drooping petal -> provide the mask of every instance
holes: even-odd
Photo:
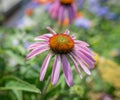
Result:
[[[42,43],[40,42],[36,42],[34,43],[29,45],[27,49],[28,51],[29,49],[30,48],[35,46],[39,46],[38,45]]]
[[[70,54],[74,57],[81,67],[85,72],[86,74],[90,75],[91,73],[89,70],[78,57],[76,54],[72,53]]]
[[[85,55],[86,56],[93,62],[95,62],[95,60],[93,59],[95,55],[92,51],[89,51],[91,50],[86,47],[77,47],[75,46],[74,50],[78,51]]]
[[[73,14],[74,19],[77,15],[77,9],[76,4],[72,4],[71,7],[72,5]]]
[[[77,47],[76,45],[74,49],[82,52],[83,54],[83,51],[86,55],[87,54],[92,57],[94,56],[93,52],[92,52],[88,49],[86,47],[82,47],[78,45]]]
[[[55,7],[52,8],[51,6],[52,10],[51,12],[50,10],[51,16],[53,19],[57,18],[60,6],[60,4],[58,2],[53,5]]]
[[[89,46],[89,44],[83,41],[79,40],[75,40],[75,43],[81,45],[85,46]]]
[[[49,47],[44,47],[40,48],[37,48],[31,51],[27,56],[27,58],[28,60],[33,57],[47,50],[49,50]]]
[[[42,65],[40,76],[40,81],[43,81],[44,78],[48,67],[48,65],[53,54],[51,53],[49,53],[45,59]]]
[[[93,55],[91,55],[81,50],[79,51],[84,55],[90,60],[93,62],[97,62],[93,59]]]
[[[75,47],[75,49],[85,51],[91,55],[92,56],[94,56],[94,54],[88,47],[79,45],[80,44],[76,44]]]
[[[40,36],[39,36],[34,39],[35,40],[47,40],[48,41],[50,37],[54,36],[51,34],[45,34]]]
[[[52,19],[56,19],[58,15],[58,10],[57,8],[55,12],[54,10],[51,14]]]
[[[48,27],[47,28],[52,34],[56,34],[56,33],[52,28]]]
[[[34,49],[44,47],[48,47],[49,45],[49,43],[47,42],[37,42],[31,45],[27,48],[28,51]]]
[[[62,5],[59,10],[58,20],[61,22],[63,22],[65,17],[64,14],[65,9],[64,8]]]
[[[73,51],[76,51],[78,55],[79,57],[80,55],[80,58],[84,60],[83,62],[87,64],[90,68],[94,68],[94,66],[95,60],[93,58],[94,56],[92,52],[86,47],[88,50],[84,50],[86,49],[84,47],[80,48],[82,47],[75,47]],[[84,48],[84,49],[83,50],[83,48]]]
[[[73,84],[73,78],[72,71],[70,67],[70,65],[65,55],[62,55],[62,68],[64,73],[65,79],[68,85],[68,86],[72,86]]]
[[[60,3],[58,1],[56,2],[50,7],[49,12],[49,13],[53,13],[55,11],[59,9],[60,5]]]
[[[79,74],[80,78],[82,78],[82,75],[78,66],[78,65],[72,56],[73,55],[68,54],[72,61],[78,74]]]
[[[75,51],[78,57],[86,64],[90,67],[93,67],[94,66],[94,62],[93,62],[80,52]]]
[[[72,6],[71,5],[68,9],[69,21],[71,24],[74,18]]]
[[[61,61],[59,53],[57,56],[56,54],[56,56],[53,67],[52,74],[52,83],[54,86],[57,82],[59,77],[60,71],[60,65]]]

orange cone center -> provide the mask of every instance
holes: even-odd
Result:
[[[73,0],[60,0],[60,3],[64,5],[70,5],[75,1]]]
[[[63,54],[65,54],[71,52],[74,46],[74,42],[72,38],[68,35],[64,34],[56,34],[58,35],[53,35],[55,36],[51,37],[49,41],[51,50],[56,53]]]

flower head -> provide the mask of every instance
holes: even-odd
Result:
[[[63,23],[66,17],[70,18],[69,19],[69,23],[71,23],[76,16],[77,11],[75,3],[75,0],[56,0],[51,6],[49,10],[49,12],[52,18],[54,19],[58,18],[58,21],[62,23]]]
[[[40,81],[43,81],[45,74],[47,70],[48,66],[49,63],[51,58],[55,55],[55,58],[52,71],[52,75],[51,77],[52,79],[52,83],[54,86],[57,82],[59,77],[60,71],[60,66],[62,66],[62,67],[66,82],[67,82],[68,86],[72,86],[73,84],[73,78],[72,71],[70,65],[70,64],[67,58],[70,58],[74,65],[76,70],[80,77],[81,79],[82,77],[82,75],[80,69],[81,68],[82,69],[89,75],[91,74],[88,68],[93,68],[95,60],[93,58],[93,54],[88,47],[89,46],[86,42],[78,40],[75,40],[75,36],[73,35],[69,35],[69,31],[68,29],[64,32],[66,33],[60,33],[58,34],[53,30],[49,27],[46,28],[53,34],[46,34],[36,37],[35,40],[39,40],[41,42],[37,42],[33,44],[28,47],[28,50],[32,50],[27,56],[27,58],[28,60],[35,56],[48,50],[49,52],[44,61],[43,62],[40,75]],[[82,67],[79,68],[79,66],[80,66]]]

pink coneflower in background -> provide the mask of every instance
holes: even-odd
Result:
[[[76,16],[77,12],[77,9],[75,4],[75,0],[56,0],[51,6],[49,10],[49,12],[52,18],[55,19],[57,18],[60,24],[61,21],[61,23],[64,22],[65,18],[68,18],[69,19],[69,23],[71,23]]]
[[[58,34],[53,30],[49,27],[46,28],[53,34],[46,34],[36,37],[35,40],[39,40],[39,42],[36,42],[28,47],[28,50],[32,50],[27,56],[27,58],[28,60],[35,56],[48,50],[49,52],[44,61],[43,62],[40,75],[40,81],[43,81],[44,77],[48,67],[50,60],[53,56],[55,57],[52,72],[52,77],[51,75],[52,80],[52,84],[55,85],[57,82],[59,77],[60,71],[60,66],[62,66],[63,71],[65,79],[69,87],[73,85],[73,76],[69,61],[68,62],[68,58],[70,58],[74,65],[76,70],[80,77],[81,78],[82,78],[82,74],[81,73],[80,68],[83,69],[86,74],[90,75],[91,73],[88,68],[93,68],[95,60],[93,59],[93,55],[92,51],[87,47],[89,46],[86,42],[79,40],[75,40],[75,36],[73,35],[69,35],[69,31],[68,29],[64,32],[66,33],[60,33]]]

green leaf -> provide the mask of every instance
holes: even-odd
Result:
[[[6,54],[10,56],[12,60],[13,59],[16,63],[20,64],[24,64],[24,61],[22,57],[9,50],[6,50]]]
[[[17,100],[23,100],[23,96],[22,91],[17,90],[13,90],[13,92],[15,95]]]
[[[9,76],[5,77],[1,80],[4,80],[6,83],[4,87],[0,87],[0,90],[15,90],[18,91],[16,90],[25,91],[37,93],[41,93],[40,90],[33,85],[29,84],[29,83],[22,80],[16,77],[12,76]]]

